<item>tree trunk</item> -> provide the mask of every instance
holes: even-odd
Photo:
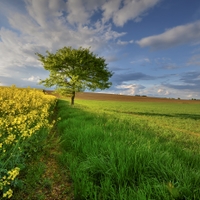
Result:
[[[75,91],[72,92],[71,101],[71,105],[74,105],[75,93]]]

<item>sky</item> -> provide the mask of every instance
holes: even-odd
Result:
[[[193,99],[191,98],[200,99],[200,0],[0,0],[0,86],[9,86],[13,84],[19,87],[45,87],[38,85],[38,80],[48,78],[49,72],[45,70],[35,54],[36,52],[45,55],[46,50],[54,53],[59,49],[65,46],[90,48],[97,55],[105,58],[108,69],[114,73],[110,80],[112,84],[111,88],[101,91],[105,93],[132,95],[141,95],[170,98]]]

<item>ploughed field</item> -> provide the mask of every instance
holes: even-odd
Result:
[[[149,102],[163,102],[180,103],[195,103],[200,104],[200,100],[187,100],[179,99],[161,98],[152,97],[142,96],[136,96],[122,95],[112,94],[100,93],[84,92],[80,92],[76,94],[76,98],[88,100],[95,100],[112,101],[132,101]]]
[[[200,123],[198,123],[200,119],[200,100],[192,100],[170,99],[164,98],[146,97],[138,96],[118,95],[112,94],[90,93],[77,93],[76,97],[81,104],[85,104],[91,108],[114,113],[120,115],[124,115],[127,117],[133,117],[144,121],[151,126],[155,124],[161,128],[169,129],[173,132],[176,131],[183,132],[187,134],[193,134],[199,136],[200,134]]]

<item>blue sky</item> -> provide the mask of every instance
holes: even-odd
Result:
[[[48,72],[44,70],[34,54],[37,52],[43,54],[48,50],[53,52],[65,46],[72,46],[73,48],[88,47],[97,54],[105,58],[109,69],[115,73],[111,79],[113,84],[111,88],[101,92],[131,95],[143,95],[160,97],[189,99],[194,98],[200,99],[200,0],[0,0],[0,79],[1,85],[8,85],[15,84],[19,87],[38,87],[38,80],[48,78]]]

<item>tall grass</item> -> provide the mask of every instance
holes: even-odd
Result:
[[[149,126],[144,120],[135,120],[129,116],[119,115],[115,112],[93,111],[84,106],[80,105],[74,107],[70,107],[68,102],[63,100],[59,100],[58,105],[59,112],[58,116],[62,118],[58,125],[59,130],[62,137],[62,146],[63,152],[60,156],[60,162],[65,166],[70,168],[71,174],[73,180],[76,199],[95,199],[99,200],[110,199],[116,200],[129,199],[143,200],[144,199],[163,199],[167,200],[176,199],[200,199],[200,171],[199,167],[200,159],[199,153],[198,138],[193,136],[189,137],[185,142],[180,140],[179,133],[171,139],[170,133],[164,129],[159,129],[154,131],[154,127]]]

